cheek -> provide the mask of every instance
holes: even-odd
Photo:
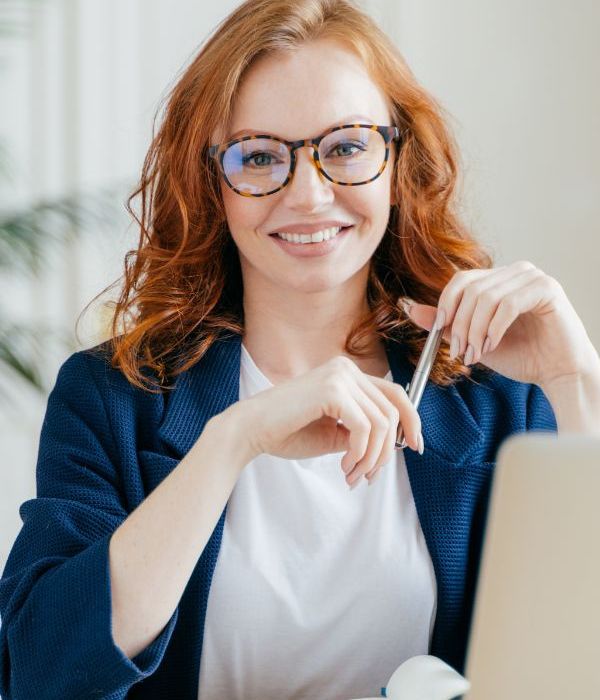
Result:
[[[368,224],[373,225],[380,225],[388,220],[391,200],[390,195],[389,182],[383,181],[383,176],[372,183],[365,185],[360,188],[350,188],[349,196],[347,200],[348,206],[362,219]]]
[[[266,205],[258,198],[254,199],[240,196],[225,186],[222,194],[224,207],[228,225],[234,239],[245,235],[249,231],[254,231],[260,226],[266,215]]]
[[[239,222],[243,219],[242,214],[242,204],[239,200],[243,199],[227,187],[221,184],[221,190],[224,208],[230,230],[235,231],[239,226]]]

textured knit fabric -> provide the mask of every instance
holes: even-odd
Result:
[[[229,335],[213,345],[200,362],[178,377],[174,391],[154,395],[132,387],[103,357],[88,350],[75,353],[62,364],[48,402],[41,432],[37,468],[37,497],[22,504],[19,513],[24,523],[9,555],[0,584],[0,694],[4,700],[66,700],[78,698],[196,700],[208,593],[220,546],[226,507],[197,563],[173,616],[156,639],[131,661],[112,642],[108,547],[110,536],[123,521],[174,468],[194,444],[209,419],[239,399],[241,337]],[[438,599],[431,651],[462,673],[494,462],[500,444],[509,434],[530,430],[556,430],[555,415],[539,386],[516,382],[495,373],[474,373],[477,381],[463,380],[447,388],[428,383],[419,406],[426,450],[422,456],[406,448],[405,459],[415,503],[436,574]],[[385,344],[394,381],[405,387],[413,374],[401,344]]]
[[[344,451],[294,461],[262,453],[245,466],[228,500],[222,540],[207,604],[199,679],[199,700],[245,700],[253,698],[340,700],[377,696],[397,667],[410,657],[428,653],[434,618],[436,577],[418,519],[406,469],[403,450],[395,451],[370,488],[364,479],[350,492],[340,465]],[[242,344],[240,401],[273,387]],[[385,378],[392,382],[391,370]]]

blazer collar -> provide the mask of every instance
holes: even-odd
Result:
[[[239,400],[239,390],[241,347],[242,337],[236,333],[216,341],[197,364],[177,377],[174,388],[166,394],[166,407],[163,420],[158,429],[159,438],[181,458],[191,449],[209,419]],[[436,456],[455,465],[467,463],[484,441],[483,433],[455,385],[443,387],[428,382],[423,393],[419,408],[426,451],[430,451],[430,458]],[[394,382],[404,387],[410,382],[414,368],[407,362],[401,343],[394,341],[386,341],[386,350]],[[409,470],[418,469],[420,455],[409,448],[405,448],[405,457]]]

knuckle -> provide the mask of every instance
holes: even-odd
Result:
[[[545,279],[545,283],[551,291],[563,291],[562,286],[557,279],[549,275],[544,275]]]
[[[512,295],[506,295],[501,301],[499,305],[502,309],[510,314],[515,313],[517,309],[516,301]]]
[[[539,268],[535,267],[530,271],[531,273],[531,277],[536,278],[548,278],[549,276],[544,271]]]
[[[480,293],[480,291],[475,284],[468,284],[465,288],[463,292],[463,298],[468,304],[472,304],[475,300],[476,301]]]
[[[482,295],[486,289],[487,285],[487,281],[484,279],[477,279],[472,282],[469,286],[469,290],[478,297],[482,296]]]
[[[397,397],[396,407],[403,407],[406,403],[408,399],[408,393],[404,387],[400,384],[395,384],[394,382],[393,387]],[[399,409],[402,410],[402,408]]]
[[[346,387],[346,383],[343,377],[336,373],[330,374],[332,375],[327,376],[322,385],[326,393],[331,396],[338,397],[345,391]]]
[[[380,431],[387,431],[389,427],[389,421],[386,415],[379,410],[373,422],[375,428]]]
[[[366,446],[371,430],[371,423],[366,416],[361,416],[358,420],[358,429],[363,437],[361,438],[364,445],[363,450]]]
[[[336,367],[343,371],[354,370],[357,368],[355,363],[348,357],[344,355],[336,355],[332,360]]]
[[[535,265],[529,261],[525,260],[520,260],[515,262],[514,267],[519,271],[526,271],[535,268]]]
[[[496,299],[496,292],[492,288],[488,288],[481,291],[479,299],[480,298],[481,302],[487,305],[494,303]]]

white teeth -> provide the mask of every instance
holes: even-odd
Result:
[[[318,242],[335,237],[342,227],[333,227],[310,234],[301,234],[277,233],[277,236],[289,242],[298,243],[305,243]]]

